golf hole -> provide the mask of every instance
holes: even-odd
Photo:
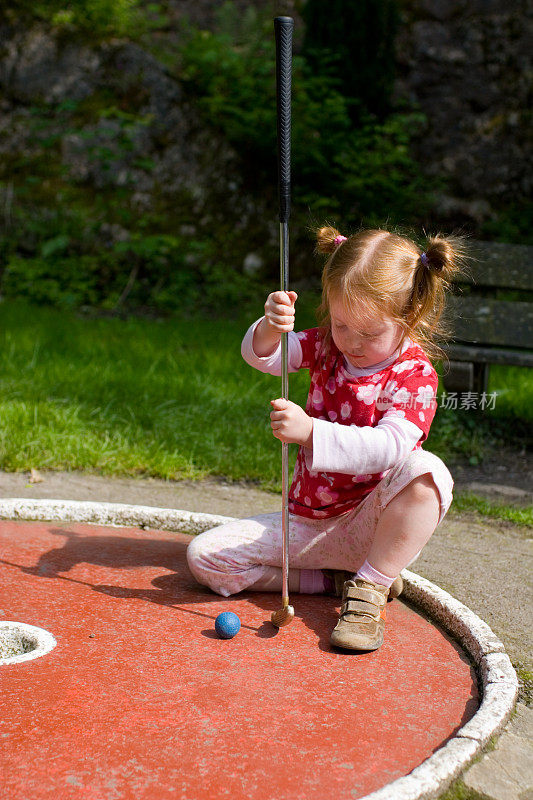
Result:
[[[23,623],[8,621],[0,622],[0,665],[4,665],[21,663],[44,655],[51,651],[56,645],[56,641],[52,634],[41,628]]]

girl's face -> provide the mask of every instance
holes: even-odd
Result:
[[[386,359],[392,355],[399,346],[402,333],[401,327],[387,317],[369,315],[362,307],[353,313],[348,312],[337,298],[331,297],[329,305],[331,323],[332,337],[335,344],[352,366],[361,368],[369,367]]]

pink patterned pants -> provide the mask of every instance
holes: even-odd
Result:
[[[418,448],[392,468],[369,495],[354,509],[336,517],[318,520],[291,515],[289,529],[289,563],[291,569],[308,570],[334,569],[356,571],[364,563],[372,542],[380,515],[389,502],[413,480],[425,474],[431,475],[440,495],[439,525],[452,503],[453,478],[445,465],[436,455]],[[215,592],[226,597],[246,589],[261,579],[269,567],[281,567],[282,553],[281,513],[272,513],[230,522],[200,534],[190,544],[187,551],[189,569],[198,582],[209,587]]]

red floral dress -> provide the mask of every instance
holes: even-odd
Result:
[[[435,399],[438,383],[438,377],[428,357],[419,345],[413,344],[406,348],[391,365],[371,375],[356,378],[348,372],[344,365],[344,357],[331,340],[326,352],[324,346],[324,329],[314,328],[297,333],[303,354],[301,369],[309,369],[311,381],[306,406],[306,413],[314,418],[347,425],[376,427],[382,417],[396,415],[413,423],[423,432],[414,449],[418,449],[427,437],[437,406]],[[289,493],[289,509],[293,514],[316,519],[337,516],[356,507],[376,486],[388,471],[359,475],[331,472],[316,472],[309,469],[305,449],[300,447]]]

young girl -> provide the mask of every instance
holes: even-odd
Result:
[[[275,291],[267,297],[264,316],[250,327],[242,343],[242,357],[259,371],[281,375],[281,332],[288,331],[289,370],[309,369],[311,382],[305,410],[288,399],[272,400],[271,425],[275,438],[300,445],[289,495],[289,592],[342,594],[341,616],[331,636],[332,645],[351,650],[376,650],[383,642],[386,599],[401,592],[400,571],[414,561],[451,505],[453,480],[442,460],[420,447],[427,437],[436,409],[437,375],[428,357],[441,354],[432,339],[443,330],[439,322],[449,280],[458,270],[462,255],[460,239],[431,237],[424,253],[410,239],[382,230],[365,230],[347,238],[331,227],[320,228],[317,235],[319,252],[331,254],[323,270],[322,326],[294,334],[296,292]],[[188,565],[198,581],[225,597],[243,590],[282,591],[282,555],[281,512],[232,522],[198,535],[188,547]]]

